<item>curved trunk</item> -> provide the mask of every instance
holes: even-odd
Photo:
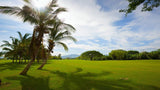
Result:
[[[30,50],[31,56],[31,60],[26,66],[22,72],[21,71],[20,75],[26,75],[32,64],[34,62],[40,47],[43,36],[43,32],[41,29],[40,32],[36,32],[34,29],[31,42],[29,50]],[[35,35],[37,33],[39,33],[37,38]]]
[[[49,51],[47,56],[47,54],[44,55],[44,59],[42,64],[41,65],[38,69],[39,70],[41,70],[47,62],[47,60],[49,56]],[[45,52],[45,50],[43,49],[44,54]]]
[[[49,58],[50,53],[54,47],[54,46],[50,49],[49,50],[47,55],[45,55],[44,61],[38,69],[38,70],[42,69],[47,62],[48,56]]]
[[[38,69],[39,70],[41,70],[47,62],[47,58],[45,58],[44,61]]]
[[[27,65],[24,69],[20,74],[21,75],[26,75],[27,73],[27,72],[34,61],[34,57]]]

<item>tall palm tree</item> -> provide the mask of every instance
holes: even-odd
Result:
[[[39,49],[43,40],[42,40],[45,33],[48,33],[48,27],[54,22],[57,17],[57,15],[61,12],[67,11],[66,10],[65,8],[61,8],[56,4],[57,0],[53,0],[47,5],[49,6],[46,6],[45,10],[41,11],[31,7],[33,7],[33,6],[30,0],[24,0],[22,1],[26,2],[26,6],[25,4],[22,8],[18,7],[1,6],[0,7],[0,13],[15,15],[22,18],[24,22],[28,22],[34,25],[34,31],[33,29],[32,39],[30,44],[30,48],[29,48],[31,55],[31,60],[20,74],[21,75],[26,75],[27,73],[27,72],[34,61],[37,55]]]
[[[48,52],[46,54],[47,56],[45,56],[44,61],[40,67],[37,69],[42,69],[43,67],[47,62],[48,57],[49,57],[50,53],[53,53],[53,51],[52,51],[56,45],[59,45],[63,47],[65,51],[68,51],[68,47],[67,46],[64,42],[64,40],[70,40],[76,42],[76,39],[75,38],[71,36],[72,32],[76,31],[75,30],[75,29],[72,25],[64,23],[59,20],[57,21],[59,22],[54,23],[54,26],[53,27],[48,30],[50,30],[49,34],[48,45]]]

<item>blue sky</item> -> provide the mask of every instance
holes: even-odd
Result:
[[[73,54],[80,54],[85,51],[90,50],[95,50],[99,51],[104,54],[108,54],[111,50],[118,49],[132,50],[145,51],[150,51],[155,50],[160,48],[160,8],[155,9],[151,12],[141,12],[140,10],[141,6],[137,8],[137,10],[125,17],[124,13],[119,13],[118,10],[121,9],[126,8],[128,3],[126,0],[58,0],[58,5],[67,8],[68,12],[62,13],[58,16],[65,22],[71,24],[75,27],[77,31],[72,35],[78,40],[77,44],[70,41],[66,41],[66,42],[69,47],[69,51],[65,52],[62,47],[58,46],[55,47],[54,54],[60,54],[64,55]],[[19,31],[23,33],[32,33],[33,27],[33,26],[27,23],[23,23],[20,18],[14,17],[16,16],[12,16],[1,14],[0,15],[0,43],[1,45],[3,40],[8,40],[10,41],[9,37],[12,36],[18,37],[17,31]],[[24,3],[20,0],[1,0],[0,5],[18,6],[22,7]],[[35,7],[42,7],[48,0],[35,0],[36,4],[35,3]]]

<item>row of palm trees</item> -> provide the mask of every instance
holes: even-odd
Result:
[[[15,59],[16,61],[16,63],[18,59],[20,64],[20,60],[23,60],[24,58],[25,62],[30,59],[28,51],[30,40],[31,42],[31,37],[28,36],[31,35],[27,33],[23,36],[20,32],[18,32],[19,38],[11,37],[10,36],[11,40],[11,44],[9,41],[4,40],[2,45],[0,46],[4,48],[2,49],[4,54],[7,59],[12,59],[13,64]]]
[[[56,4],[57,2],[57,0],[52,0],[43,10],[39,10],[35,8],[33,8],[33,3],[32,5],[31,0],[23,0],[26,4],[22,7],[16,7],[4,6],[0,6],[0,13],[14,15],[21,18],[24,22],[28,22],[34,26],[33,32],[31,40],[29,47],[29,51],[31,59],[31,60],[26,66],[22,72],[21,71],[20,75],[26,75],[30,67],[35,60],[41,46],[42,44],[43,46],[43,39],[45,34],[49,36],[50,37],[48,40],[49,44],[48,45],[48,49],[46,52],[48,53],[52,52],[52,50],[56,44],[56,43],[61,45],[66,49],[64,50],[68,50],[68,49],[65,44],[60,41],[66,39],[72,39],[70,40],[77,41],[71,36],[71,32],[76,30],[75,29],[73,26],[72,26],[68,24],[63,23],[57,16],[59,13],[67,11],[65,8],[61,7],[60,7]],[[43,69],[42,68],[45,64],[46,63],[48,54],[47,54],[43,57],[45,57],[44,63],[39,67],[39,69]],[[46,51],[44,49],[43,52],[45,52]],[[56,42],[53,41],[56,40]]]

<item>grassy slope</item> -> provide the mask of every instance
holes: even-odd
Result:
[[[0,90],[53,90],[107,90],[122,89],[122,90],[126,89],[131,90],[131,89],[140,90],[160,90],[160,60],[145,60],[137,61],[139,60],[131,61],[85,61],[77,60],[49,61],[49,65],[48,63],[44,68],[44,70],[37,70],[35,69],[39,66],[38,64],[34,64],[31,69],[28,73],[28,76],[22,76],[18,75],[20,71],[24,68],[25,64],[12,64],[7,61],[4,61],[0,60],[0,78],[3,82],[3,86],[0,86]]]

